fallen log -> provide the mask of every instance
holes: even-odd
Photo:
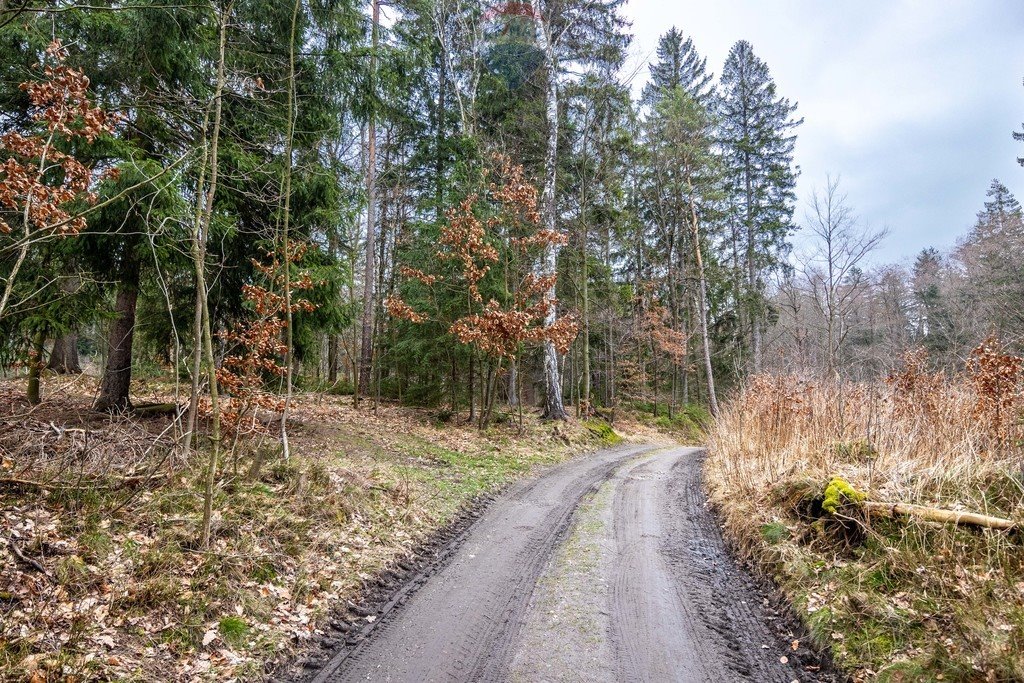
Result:
[[[965,524],[1000,530],[1012,530],[1018,528],[1018,524],[1012,520],[975,513],[942,509],[903,503],[887,503],[871,501],[865,501],[861,503],[867,513],[884,516],[893,517],[901,515],[910,516],[929,521],[943,523]]]
[[[176,403],[148,403],[133,406],[131,412],[138,416],[175,415],[181,413],[181,406]]]

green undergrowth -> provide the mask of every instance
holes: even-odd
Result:
[[[657,404],[657,411],[651,401],[638,401],[625,402],[624,406],[630,411],[634,418],[644,423],[649,424],[679,440],[690,443],[702,443],[705,438],[705,431],[712,421],[711,416],[707,408],[702,405],[689,403],[674,407],[670,416],[668,406],[663,404]]]
[[[418,457],[413,462],[395,467],[393,485],[401,486],[403,481],[411,481],[430,492],[423,494],[433,517],[442,525],[450,521],[467,502],[481,495],[496,491],[513,480],[525,476],[536,466],[557,462],[566,456],[564,450],[554,448],[524,455],[501,445],[493,445],[472,453],[459,452],[434,445],[424,440],[410,438],[410,448]]]
[[[729,531],[791,599],[817,646],[830,649],[838,666],[860,680],[897,681],[1024,681],[1024,546],[1021,532],[1002,532],[963,526],[924,523],[907,518],[867,517],[858,505],[866,496],[839,476],[823,483],[795,475],[778,483],[758,501],[736,500],[734,508],[722,510],[732,521]],[[976,492],[969,508],[1021,519],[1023,491],[1013,474],[970,482]],[[966,481],[949,482],[947,494],[957,491],[963,501]],[[948,507],[955,502],[940,489],[931,493]],[[763,520],[758,524],[738,523],[743,517]]]

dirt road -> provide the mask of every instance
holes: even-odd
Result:
[[[386,613],[366,640],[338,652],[311,680],[317,683],[348,681],[708,681],[802,681],[833,680],[819,671],[816,657],[800,644],[783,616],[775,612],[754,581],[730,559],[701,492],[699,450],[631,447],[609,450],[553,468],[539,478],[518,485],[494,501],[429,579],[419,575],[390,604],[407,603]]]

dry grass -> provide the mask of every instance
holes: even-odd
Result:
[[[266,669],[316,638],[327,614],[357,597],[365,583],[455,516],[470,500],[548,463],[604,444],[581,424],[546,424],[529,415],[523,433],[509,423],[484,432],[426,411],[387,406],[354,411],[350,399],[305,393],[296,398],[291,461],[282,462],[275,441],[238,443],[224,462],[216,498],[212,548],[203,551],[197,541],[201,516],[204,455],[175,450],[170,417],[111,417],[90,411],[96,380],[49,378],[44,386],[44,404],[32,408],[21,400],[22,381],[0,382],[0,645],[0,680],[51,681],[120,680],[132,681],[259,680]],[[165,401],[171,396],[171,386],[152,381],[132,386],[138,400]],[[267,462],[256,480],[246,477],[254,455],[262,450]]]
[[[936,525],[905,519],[866,518],[852,506],[839,518],[821,510],[824,488],[833,477],[840,477],[873,500],[976,511],[1024,522],[1024,471],[1022,467],[1019,377],[993,385],[981,375],[1006,370],[999,362],[952,378],[925,373],[920,354],[906,357],[903,370],[885,382],[869,385],[811,382],[792,377],[758,377],[729,405],[710,432],[706,474],[712,501],[721,510],[732,541],[776,579],[803,614],[820,645],[831,646],[839,664],[859,680],[1024,680],[1024,557],[1020,533]]]

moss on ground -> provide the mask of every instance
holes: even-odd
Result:
[[[841,508],[851,505],[856,505],[866,500],[866,495],[858,491],[848,482],[839,477],[834,477],[825,488],[823,500],[821,506],[824,511],[830,514],[837,514]]]
[[[622,442],[623,438],[614,430],[610,424],[602,420],[596,419],[582,421],[582,426],[586,429],[604,444],[610,446],[616,445]]]

